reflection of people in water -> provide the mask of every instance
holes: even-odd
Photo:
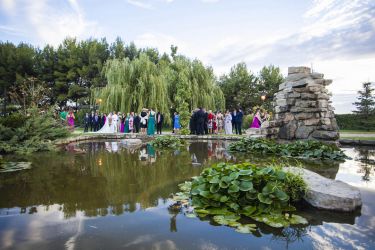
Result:
[[[149,161],[152,163],[154,163],[156,161],[156,157],[155,150],[152,145],[148,144],[147,145],[147,152],[149,157]]]
[[[146,148],[142,148],[141,150],[140,148],[139,155],[139,160],[142,161],[147,161],[148,157],[148,156]]]

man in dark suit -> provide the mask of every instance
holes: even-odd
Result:
[[[99,116],[97,111],[94,116],[93,122],[94,124],[94,132],[98,131],[99,129]]]
[[[162,115],[159,111],[156,116],[156,120],[157,134],[161,134],[162,132],[162,126],[164,118],[163,113]]]
[[[205,127],[204,129],[205,118],[205,114],[202,108],[199,108],[195,113],[195,127],[197,135],[203,135],[204,133]]]
[[[241,108],[239,108],[238,111],[236,119],[236,134],[242,135],[242,125],[243,117],[243,113]]]
[[[84,119],[84,132],[88,132],[88,128],[90,123],[90,117],[88,113],[86,113]]]
[[[134,119],[134,130],[132,130],[136,133],[139,133],[140,126],[140,122],[141,120],[140,116],[136,113]]]

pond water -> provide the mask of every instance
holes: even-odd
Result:
[[[229,142],[221,141],[212,141],[192,142],[180,150],[170,151],[158,151],[148,145],[135,149],[127,148],[120,140],[110,142],[93,142],[70,145],[62,152],[37,154],[27,157],[18,157],[12,156],[5,159],[12,162],[32,162],[31,169],[12,172],[0,173],[0,249],[287,249],[375,249],[375,149],[367,148],[343,148],[352,159],[341,163],[323,162],[310,163],[241,155],[230,154],[225,150]],[[277,229],[260,224],[254,234],[242,234],[235,232],[233,228],[218,225],[211,221],[197,218],[188,218],[183,214],[167,210],[171,203],[170,194],[178,191],[177,185],[193,176],[199,175],[203,167],[218,161],[244,161],[259,163],[281,162],[291,165],[302,165],[329,178],[341,180],[360,188],[363,201],[363,207],[354,213],[339,213],[317,210],[303,204],[300,214],[308,219],[310,225]]]

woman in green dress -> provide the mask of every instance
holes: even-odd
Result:
[[[129,133],[129,120],[130,116],[129,113],[128,113],[125,120],[125,124],[124,133]]]
[[[154,135],[155,131],[155,112],[151,109],[149,113],[148,124],[147,131],[147,135]]]

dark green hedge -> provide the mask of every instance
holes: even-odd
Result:
[[[375,130],[375,115],[372,115],[367,118],[365,116],[356,114],[336,114],[336,118],[339,128],[345,130],[367,130],[365,131]]]

